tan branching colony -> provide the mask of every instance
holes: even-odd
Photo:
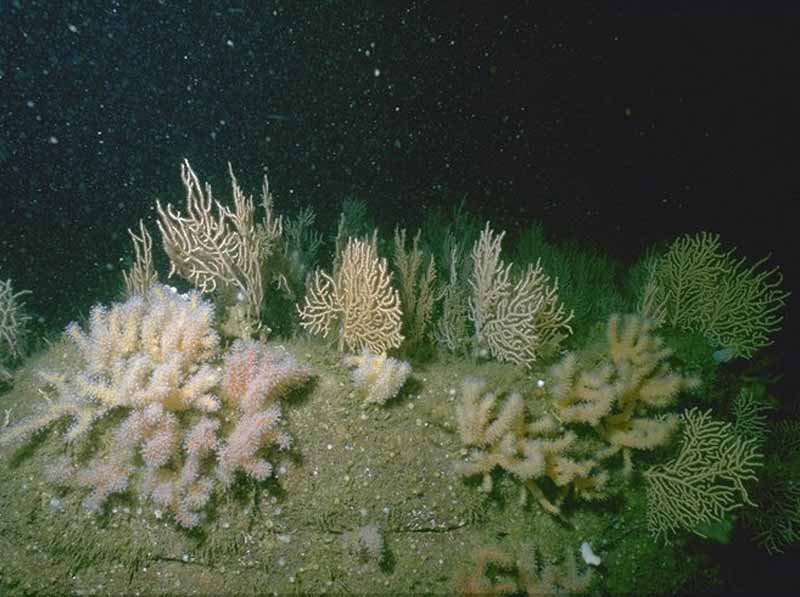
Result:
[[[399,347],[403,339],[401,332],[402,315],[399,294],[392,286],[386,260],[379,258],[374,244],[367,241],[350,238],[343,251],[340,262],[332,275],[320,270],[316,270],[304,300],[304,306],[298,310],[301,319],[300,325],[312,333],[326,337],[335,328],[340,351],[360,352],[364,347],[377,354]]]
[[[530,264],[521,276],[515,277],[511,275],[513,263],[504,263],[501,258],[501,245],[505,232],[496,235],[488,222],[472,250],[473,273],[469,282],[472,292],[469,307],[470,316],[475,328],[475,340],[479,348],[486,347],[495,358],[530,367],[539,354],[553,351],[565,337],[572,333],[569,323],[573,316],[558,299],[558,281],[552,282],[540,263]]]
[[[24,304],[20,299],[23,295],[30,294],[30,291],[24,290],[15,292],[9,279],[4,282],[0,279],[0,380],[12,378],[11,371],[4,367],[4,361],[10,361],[20,357],[22,339],[25,333],[25,327],[30,318],[24,311]]]
[[[260,228],[256,225],[254,200],[242,191],[229,164],[234,203],[233,210],[213,199],[210,185],[202,185],[186,159],[181,168],[182,179],[187,195],[185,216],[168,203],[165,208],[157,201],[158,225],[162,235],[164,247],[171,263],[170,276],[177,273],[188,280],[203,293],[221,292],[228,295],[228,301],[244,305],[243,322],[243,336],[257,332],[261,326],[260,313],[264,295],[262,265],[281,233],[281,219],[274,217],[266,177],[262,191],[262,202],[266,211],[266,217]]]
[[[423,266],[424,255],[419,246],[421,230],[414,236],[410,250],[406,248],[406,230],[397,228],[394,237],[394,263],[397,273],[403,308],[403,330],[405,337],[404,349],[411,353],[418,349],[430,335],[434,306],[441,294],[436,287],[436,268],[433,256],[427,258],[427,266]]]
[[[700,381],[693,377],[685,377],[671,370],[667,360],[673,353],[660,338],[652,334],[653,322],[637,315],[614,315],[608,320],[606,342],[593,359],[592,350],[582,354],[570,353],[549,371],[552,383],[549,391],[556,416],[564,423],[591,425],[608,445],[607,456],[622,451],[626,474],[632,471],[632,450],[650,450],[668,442],[679,423],[675,415],[657,415],[659,411],[672,404],[680,393],[698,386]]]
[[[130,271],[122,272],[127,296],[130,297],[137,294],[144,296],[148,293],[150,287],[159,280],[153,265],[152,250],[152,237],[141,219],[139,225],[140,234],[138,236],[131,229],[127,229],[133,243],[135,252],[135,260]]]

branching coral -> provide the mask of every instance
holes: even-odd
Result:
[[[24,311],[24,305],[19,298],[31,292],[26,290],[14,292],[10,279],[4,282],[0,279],[0,380],[11,377],[11,373],[3,365],[20,356],[22,340],[25,333],[25,327],[30,318]]]
[[[654,413],[672,404],[681,392],[695,387],[700,383],[696,378],[683,376],[671,370],[667,360],[673,354],[660,338],[652,334],[653,322],[637,315],[620,316],[614,315],[608,320],[605,344],[596,351],[589,351],[581,355],[570,353],[550,370],[551,385],[549,391],[556,416],[564,423],[588,424],[597,430],[600,437],[610,445],[608,454],[622,450],[627,470],[630,474],[632,449],[647,450],[666,444],[677,426],[677,416],[655,416]]]
[[[535,545],[525,544],[523,553],[516,559],[500,547],[491,545],[482,547],[475,552],[476,567],[472,572],[456,576],[455,590],[457,594],[484,595],[527,594],[527,595],[574,594],[587,592],[593,578],[593,572],[591,568],[580,570],[574,553],[566,548],[563,561],[559,564],[541,557],[540,551]]]
[[[770,555],[782,553],[800,541],[800,485],[797,481],[800,477],[800,418],[793,418],[770,422],[763,415],[763,407],[769,403],[759,401],[756,406],[758,410],[752,410],[752,393],[743,391],[740,395],[739,401],[743,396],[748,404],[743,408],[733,408],[736,418],[734,429],[738,436],[755,440],[765,453],[764,466],[759,472],[759,483],[754,489],[753,500],[757,506],[742,508],[742,518],[753,534],[753,539]]]
[[[339,350],[359,351],[365,347],[374,353],[383,353],[400,345],[403,339],[401,332],[402,314],[398,292],[391,286],[391,277],[385,259],[379,259],[375,243],[350,238],[347,242],[333,276],[319,270],[315,272],[302,308],[298,308],[302,327],[325,338],[334,328],[338,337]]]
[[[475,328],[475,340],[479,348],[488,348],[494,358],[528,366],[542,353],[554,351],[565,337],[572,333],[569,323],[573,316],[558,299],[558,280],[551,283],[550,278],[538,262],[534,265],[529,265],[522,275],[514,279],[511,274],[512,263],[503,263],[500,257],[502,240],[505,233],[496,235],[488,223],[472,250],[473,273],[469,282],[472,290],[472,296],[469,303],[469,314]]]
[[[733,256],[734,250],[723,252],[720,245],[719,235],[704,232],[694,236],[688,235],[676,239],[664,255],[651,262],[648,278],[642,291],[640,307],[665,319],[671,325],[701,333],[717,348],[727,349],[731,355],[749,358],[758,349],[771,343],[770,335],[779,330],[782,319],[781,312],[789,293],[781,289],[782,276],[778,268],[762,269],[768,256],[748,266],[745,258],[737,259]]]
[[[122,273],[127,296],[140,295],[146,295],[152,286],[158,282],[158,277],[153,264],[152,247],[152,237],[141,219],[139,225],[139,235],[130,229],[127,229],[134,246],[135,259],[131,269]]]
[[[268,348],[258,342],[238,340],[234,344],[224,360],[224,374],[221,385],[221,395],[226,405],[232,406],[235,414],[233,427],[220,449],[217,470],[218,475],[225,485],[231,484],[235,470],[241,470],[255,479],[261,480],[271,475],[273,465],[258,456],[260,448],[273,444],[284,450],[291,446],[291,437],[279,427],[282,414],[279,400],[294,387],[303,383],[310,378],[311,372],[308,367],[300,365],[284,348]]]
[[[394,237],[394,264],[398,279],[403,308],[403,330],[405,337],[404,350],[408,353],[413,353],[421,348],[430,335],[434,306],[441,295],[436,286],[436,266],[434,258],[431,254],[427,260],[427,266],[423,267],[424,253],[419,247],[421,230],[413,238],[411,250],[406,249],[406,230],[397,228]]]
[[[244,194],[229,166],[234,202],[234,210],[214,200],[209,184],[202,185],[186,159],[181,166],[182,180],[187,194],[185,215],[178,211],[169,203],[165,208],[157,201],[158,224],[171,266],[170,275],[177,273],[189,281],[203,293],[219,291],[227,294],[226,300],[243,307],[243,313],[235,310],[228,314],[232,321],[228,327],[241,336],[250,336],[261,329],[260,314],[264,294],[263,267],[265,259],[271,254],[282,233],[282,219],[274,216],[271,197],[265,177],[261,197],[266,216],[260,224],[255,222],[255,206],[252,198]],[[238,301],[231,301],[233,295]]]
[[[457,409],[457,423],[462,442],[469,450],[464,461],[458,463],[456,471],[464,476],[483,475],[483,491],[492,491],[492,471],[498,467],[509,472],[523,482],[522,491],[523,500],[529,491],[545,510],[554,514],[560,512],[560,504],[570,491],[584,499],[596,499],[602,497],[607,478],[606,472],[600,469],[600,461],[589,456],[575,433],[565,430],[554,417],[547,415],[534,419],[530,414],[522,397],[518,394],[512,394],[503,398],[495,393],[485,392],[485,382],[477,379],[466,379],[463,384],[462,397]],[[555,500],[549,499],[537,482],[548,477],[559,489]]]
[[[605,461],[622,451],[626,476],[632,471],[632,449],[649,450],[666,443],[677,426],[677,416],[657,416],[653,413],[671,404],[679,393],[696,385],[698,381],[671,371],[666,360],[671,353],[651,331],[649,322],[638,316],[612,316],[608,323],[606,343],[581,355],[569,354],[551,369],[549,395],[544,414],[534,416],[521,395],[515,393],[505,396],[485,391],[485,382],[468,378],[464,383],[462,398],[457,409],[458,428],[463,444],[469,448],[466,459],[456,467],[464,475],[483,474],[483,488],[488,491],[492,484],[491,472],[498,467],[514,474],[547,512],[559,513],[561,503],[569,495],[589,500],[607,497],[609,476]],[[557,489],[554,500],[547,496],[544,479]]]
[[[73,421],[64,438],[69,442],[83,438],[95,422],[117,408],[141,408],[157,403],[170,412],[192,409],[211,413],[219,407],[219,401],[209,392],[219,380],[219,373],[205,362],[217,353],[218,337],[211,326],[214,309],[194,292],[185,298],[171,292],[167,287],[155,285],[146,299],[137,295],[122,303],[117,303],[108,308],[98,305],[90,313],[88,332],[74,322],[67,327],[66,336],[78,349],[82,364],[81,369],[75,372],[41,371],[40,375],[55,395],[40,412],[16,425],[4,435],[4,442],[21,439],[59,419],[69,418]]]
[[[467,352],[470,342],[468,289],[465,282],[466,276],[459,277],[459,271],[465,267],[463,264],[466,260],[460,246],[456,244],[451,251],[449,269],[449,279],[441,286],[441,313],[433,331],[433,335],[437,343],[451,352],[458,354],[463,354]]]
[[[693,408],[681,415],[684,427],[680,451],[674,460],[662,465],[655,466],[646,471],[648,507],[648,527],[653,536],[666,539],[680,528],[702,535],[699,525],[719,522],[725,515],[746,503],[753,506],[745,486],[747,482],[756,480],[755,470],[763,464],[757,438],[744,439],[736,434],[731,424],[713,419],[709,411],[703,412]]]
[[[490,545],[479,548],[475,554],[475,568],[468,572],[463,572],[455,577],[455,593],[462,595],[503,595],[516,593],[518,589],[518,584],[515,577],[517,572],[514,558],[499,547]],[[490,572],[494,572],[495,579],[490,578]]]
[[[288,435],[277,427],[281,412],[278,400],[292,387],[309,378],[311,372],[279,349],[269,349],[253,341],[235,343],[221,370],[211,364],[218,353],[218,337],[212,326],[214,309],[195,292],[183,297],[156,283],[145,297],[136,295],[123,303],[93,307],[87,332],[74,323],[67,328],[67,336],[79,350],[81,363],[77,371],[41,373],[54,393],[42,410],[0,435],[2,443],[17,442],[63,418],[72,420],[64,438],[68,446],[87,439],[97,422],[113,411],[125,412],[125,418],[111,431],[111,441],[93,452],[88,461],[69,467],[72,475],[61,475],[61,481],[90,489],[83,504],[92,511],[101,508],[109,496],[132,487],[137,479],[140,493],[174,514],[178,523],[189,528],[199,523],[202,511],[219,481],[226,488],[238,469],[259,480],[271,474],[271,467],[260,455],[260,450],[271,443],[288,448]],[[230,431],[222,421],[232,421]]]

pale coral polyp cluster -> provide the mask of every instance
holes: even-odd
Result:
[[[128,490],[134,485],[160,508],[171,511],[181,526],[193,527],[201,520],[202,512],[216,488],[230,486],[238,470],[260,481],[272,473],[272,465],[263,458],[262,449],[274,445],[285,450],[291,444],[288,434],[280,428],[281,415],[280,398],[293,387],[307,380],[312,373],[284,350],[269,348],[255,341],[237,341],[218,368],[213,362],[219,355],[219,338],[213,327],[213,307],[195,292],[183,297],[160,285],[154,285],[146,297],[135,296],[123,303],[93,308],[87,331],[71,323],[66,335],[77,347],[82,363],[78,372],[43,372],[53,395],[42,410],[10,429],[0,439],[4,443],[21,440],[63,418],[73,420],[64,437],[67,444],[84,440],[98,421],[115,410],[124,410],[128,416],[112,430],[110,448],[100,450],[87,462],[65,467],[73,473],[61,475],[60,482],[90,489],[83,503],[89,510],[100,510],[110,495]]]
[[[365,348],[360,355],[350,355],[343,358],[345,366],[353,368],[351,376],[354,385],[367,403],[378,404],[383,404],[398,395],[411,373],[411,367],[409,363],[392,357],[388,357],[385,353],[375,354]]]
[[[667,444],[677,427],[677,415],[657,413],[673,404],[680,393],[696,388],[700,379],[683,375],[670,369],[668,361],[673,351],[665,346],[661,338],[653,334],[654,322],[644,317],[632,314],[626,316],[614,315],[609,318],[605,343],[596,363],[585,355],[569,353],[549,371],[553,382],[550,391],[553,406],[558,417],[564,423],[585,423],[591,425],[608,445],[608,455],[622,451],[627,474],[631,471],[633,450],[648,450]]]
[[[458,426],[463,445],[470,448],[467,459],[457,466],[462,475],[483,475],[485,490],[491,490],[491,473],[498,466],[515,475],[547,511],[557,513],[564,499],[570,494],[583,499],[599,499],[607,494],[609,460],[621,452],[626,476],[631,474],[633,450],[648,450],[667,444],[677,426],[677,416],[658,413],[674,402],[680,393],[695,387],[699,381],[670,370],[667,360],[672,353],[652,331],[652,322],[637,315],[613,315],[608,320],[606,343],[588,353],[569,353],[550,370],[549,400],[546,413],[534,417],[519,393],[504,397],[486,390],[481,380],[466,380],[457,413]],[[537,482],[548,477],[558,489],[554,500],[546,496]]]
[[[461,401],[457,408],[458,428],[463,444],[470,449],[465,460],[457,464],[456,471],[463,476],[483,475],[482,489],[487,492],[492,490],[492,472],[498,467],[512,474],[521,482],[521,498],[525,501],[529,492],[545,511],[555,514],[559,513],[562,502],[570,492],[585,499],[595,499],[603,497],[608,475],[600,466],[596,454],[587,454],[574,432],[564,429],[557,419],[550,414],[534,417],[520,394],[516,393],[504,397],[495,392],[487,391],[484,380],[470,378],[464,381]],[[538,483],[547,477],[557,486],[557,494],[553,500],[546,495]]]
[[[310,368],[301,365],[285,350],[280,347],[267,347],[258,342],[250,340],[236,340],[225,358],[223,368],[225,372],[221,384],[221,395],[226,405],[231,407],[234,424],[227,437],[227,442],[218,450],[217,476],[226,487],[232,483],[236,471],[240,470],[260,481],[272,475],[273,466],[258,455],[261,448],[274,444],[283,451],[291,448],[291,436],[280,427],[282,412],[279,398],[283,397],[291,388],[304,382],[311,376]]]
[[[76,322],[67,327],[67,334],[79,349],[87,366],[73,379],[73,390],[107,407],[122,406],[136,407],[157,402],[171,412],[192,408],[211,413],[219,408],[219,401],[210,393],[219,380],[219,373],[206,362],[218,352],[219,338],[213,327],[213,305],[202,300],[199,293],[192,292],[186,298],[172,293],[166,286],[154,285],[146,299],[136,295],[124,303],[116,303],[109,308],[99,305],[91,310],[89,332],[84,332]]]

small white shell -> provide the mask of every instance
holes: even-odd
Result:
[[[581,556],[586,564],[592,566],[599,566],[602,562],[601,558],[594,553],[590,544],[584,541],[580,547]]]

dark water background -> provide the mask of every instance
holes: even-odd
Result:
[[[313,205],[322,226],[333,227],[340,202],[347,194],[363,198],[387,232],[399,221],[414,228],[429,208],[454,206],[463,196],[470,210],[514,234],[536,219],[555,238],[592,242],[623,262],[630,262],[647,246],[691,231],[712,230],[753,260],[771,253],[794,293],[771,355],[785,376],[780,390],[785,400],[797,399],[798,244],[798,137],[799,16],[778,5],[737,2],[557,3],[519,2],[230,2],[0,1],[0,275],[33,292],[27,301],[44,331],[58,330],[95,302],[113,299],[132,252],[126,230],[143,217],[153,230],[154,199],[182,201],[179,163],[185,156],[222,199],[228,199],[227,160],[232,162],[243,186],[256,192],[266,171],[280,211]],[[763,570],[787,560],[749,562]]]

